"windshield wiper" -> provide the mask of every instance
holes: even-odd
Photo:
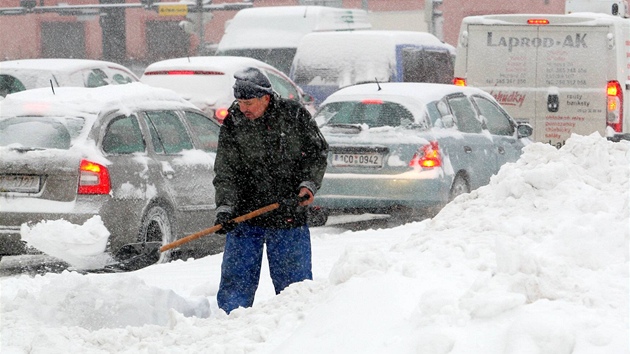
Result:
[[[328,123],[324,126],[332,128],[347,129],[352,130],[350,131],[354,133],[358,133],[363,130],[361,126],[362,125],[357,124],[337,123]]]

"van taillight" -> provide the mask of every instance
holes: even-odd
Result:
[[[527,24],[532,25],[547,25],[549,24],[549,20],[548,19],[536,18],[532,18],[534,19],[529,19],[527,20]]]
[[[609,81],[607,85],[607,117],[606,122],[608,127],[609,126],[616,132],[621,133],[623,128],[623,92],[620,83],[617,81]]]
[[[441,167],[441,156],[439,150],[438,141],[434,141],[421,147],[413,156],[409,163],[409,167],[419,167],[426,168]]]
[[[228,109],[226,108],[219,108],[215,110],[215,117],[218,121],[218,122],[222,124],[228,113]]]
[[[110,180],[108,170],[105,166],[86,160],[82,160],[80,164],[79,177],[78,194],[109,194],[111,190]]]
[[[466,80],[465,78],[461,78],[455,77],[453,80],[453,84],[457,86],[466,86]]]

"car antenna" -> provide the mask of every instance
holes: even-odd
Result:
[[[53,84],[52,79],[50,81],[51,89],[53,93],[54,96],[55,94],[55,92]]]
[[[381,89],[381,87],[379,83],[378,78],[375,77],[375,81],[378,87],[378,91],[382,90]]]
[[[188,60],[189,64],[190,62],[190,56],[187,56]]]

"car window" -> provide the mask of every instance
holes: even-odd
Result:
[[[2,74],[0,77],[0,96],[4,97],[8,94],[23,91],[26,89],[23,83],[18,79],[13,76],[9,75]]]
[[[300,100],[300,95],[296,88],[289,82],[287,80],[276,74],[271,72],[267,72],[267,74],[271,83],[272,87],[281,97],[296,100]]]
[[[133,78],[130,74],[122,70],[120,70],[116,68],[109,68],[111,71],[111,84],[124,84],[131,83],[137,81],[137,80]]]
[[[429,123],[430,121],[431,127],[435,125],[437,120],[442,116],[438,108],[438,102],[431,102],[426,105],[426,114],[425,114],[428,118]]]
[[[107,80],[107,75],[103,70],[99,69],[92,69],[88,74],[88,76],[86,86],[89,87],[97,87],[104,86],[108,84]]]
[[[60,118],[46,117],[14,117],[0,120],[0,146],[16,145],[20,147],[29,148],[44,148],[69,149],[71,145],[71,136],[65,125]]]
[[[459,131],[467,133],[480,133],[482,130],[482,122],[477,118],[477,114],[475,108],[466,96],[453,96],[447,98],[448,103],[455,118],[457,126]]]
[[[154,130],[152,134],[152,141],[157,153],[175,154],[185,150],[193,149],[193,145],[186,131],[185,127],[175,112],[171,111],[153,111],[151,112],[145,112],[148,119],[148,124],[152,126]]]
[[[474,95],[473,100],[478,107],[480,112],[485,118],[486,127],[491,134],[510,136],[514,134],[515,128],[511,121],[505,112],[500,109],[496,104],[485,98]]]
[[[205,151],[212,152],[216,152],[218,146],[219,130],[219,126],[209,118],[203,115],[194,112],[186,111],[185,113],[185,117],[193,133],[201,143],[200,148]]]
[[[325,119],[328,124],[367,124],[370,128],[386,126],[396,127],[403,125],[407,125],[414,122],[412,113],[403,106],[397,103],[390,102],[386,102],[379,100],[365,100],[361,101],[351,101],[330,103],[321,109],[317,116],[330,117]],[[316,117],[316,120],[321,121],[322,119]]]
[[[137,120],[136,116],[119,116],[111,121],[108,126],[102,142],[102,148],[104,152],[112,154],[130,154],[136,152],[145,152],[145,142],[143,138],[142,133]]]

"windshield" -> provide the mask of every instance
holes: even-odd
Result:
[[[11,145],[23,148],[46,148],[69,149],[71,145],[72,140],[78,136],[84,124],[84,120],[80,118],[35,117],[13,117],[0,120],[0,146],[7,146]]]
[[[387,126],[395,127],[402,126],[408,126],[415,121],[411,112],[400,104],[396,103],[379,100],[362,100],[360,101],[355,101],[333,102],[322,106],[315,118],[319,125],[325,124],[329,126],[336,125],[366,125],[371,128]]]

